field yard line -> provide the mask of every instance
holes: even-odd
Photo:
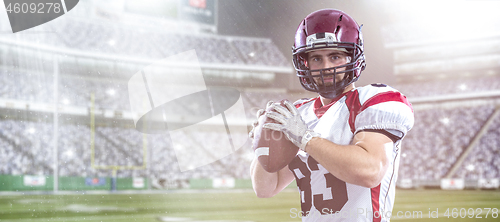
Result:
[[[53,222],[64,221],[82,221],[84,217],[85,219],[83,220],[88,221],[101,221],[120,220],[127,219],[123,221],[134,221],[133,219],[137,219],[136,221],[143,221],[145,218],[145,216],[149,216],[152,218],[157,218],[162,216],[154,216],[150,214],[136,214],[132,215],[122,216],[112,215],[107,216],[105,215],[97,216],[93,216],[71,217],[64,217],[56,218],[58,217],[48,218],[34,218],[24,219],[26,218],[20,219],[0,219],[0,222],[21,222],[25,221],[30,222],[45,221]]]
[[[189,218],[170,217],[169,217],[160,217],[157,219],[163,222],[181,222],[185,221],[192,222],[254,222],[252,221],[232,220],[193,220]]]
[[[105,221],[116,220],[137,221],[141,221],[145,220],[144,215],[136,214],[135,215],[123,216],[112,215],[108,216],[92,216],[84,217],[86,221]],[[8,219],[6,220],[0,219],[1,222],[22,222],[27,221],[31,222],[44,221],[56,222],[61,221],[82,221],[82,217],[74,217],[70,218],[49,218],[51,219],[44,218],[40,218],[18,219]],[[163,221],[179,222],[183,221],[192,222],[252,222],[254,221],[232,220],[193,220],[189,218],[181,218],[186,220],[165,220]],[[155,216],[151,216],[151,218],[161,221],[160,218],[168,218],[170,217]],[[133,220],[137,218],[139,220]]]
[[[75,195],[96,194],[103,195],[107,194],[111,195],[116,194],[151,194],[174,193],[250,193],[255,192],[250,187],[246,189],[187,189],[165,190],[147,190],[127,191],[129,190],[123,191],[117,191],[113,192],[109,191],[60,191],[56,192],[48,191],[20,191],[16,192],[8,191],[1,191],[0,196],[7,196],[30,195]],[[287,188],[280,192],[298,192],[296,188]]]
[[[434,208],[434,210],[437,208],[444,208],[442,209],[449,208],[473,208],[475,209],[479,207],[466,207],[468,206],[487,205],[489,204],[486,203],[491,202],[492,205],[489,207],[494,208],[493,204],[494,205],[498,205],[498,200],[482,200],[480,201],[465,201],[443,202],[436,202],[428,203],[430,202],[425,202],[418,204],[399,204],[397,205],[398,209],[408,209],[429,208],[430,205],[432,205],[431,210]],[[445,205],[451,205],[455,206],[459,205],[461,207],[448,207]],[[443,206],[445,207],[440,207]]]

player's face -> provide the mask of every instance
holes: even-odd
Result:
[[[347,64],[350,60],[350,59],[345,52],[340,51],[332,49],[325,49],[321,50],[313,51],[308,54],[307,64],[310,70],[326,69]],[[326,86],[330,86],[334,85],[333,76],[327,76],[323,79]],[[335,82],[340,82],[344,77],[345,73],[335,75]],[[315,77],[314,80],[318,85],[322,85],[323,82],[320,77]],[[345,66],[341,68],[336,68],[337,72],[345,70]],[[334,73],[333,69],[324,72],[323,74]],[[319,71],[310,73],[313,75],[318,75]]]

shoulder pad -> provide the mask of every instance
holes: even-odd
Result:
[[[375,83],[377,84],[366,85],[368,86],[360,87],[356,88],[359,94],[359,99],[361,104],[364,104],[367,100],[376,95],[381,93],[388,92],[399,92],[399,91],[385,84],[379,83]]]
[[[359,95],[359,110],[357,110],[357,114],[351,122],[351,130],[358,132],[361,130],[372,129],[396,130],[400,132],[404,135],[413,127],[414,119],[413,110],[411,104],[404,95],[395,89],[389,86],[380,84],[374,84],[363,87],[357,88]]]

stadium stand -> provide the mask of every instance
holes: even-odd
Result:
[[[233,44],[237,49],[247,63],[260,65],[283,66],[289,65],[286,59],[273,43],[269,41],[255,41],[243,40],[239,39],[241,40],[236,40],[232,41]]]
[[[425,110],[415,110],[415,126],[408,135],[403,143],[399,174],[401,178],[405,178],[419,180],[434,180],[443,178],[449,170],[452,165],[477,133],[488,117],[493,112],[494,107],[490,105],[483,106],[444,108],[437,108]]]
[[[145,138],[146,144],[150,144],[151,172],[156,178],[163,178],[171,180],[184,180],[192,178],[230,177],[241,178],[248,178],[248,172],[245,162],[249,164],[251,153],[249,147],[243,148],[236,153],[239,155],[229,156],[215,163],[184,173],[180,172],[176,160],[176,156],[167,134],[161,135],[150,135],[146,136],[132,129],[112,127],[97,127],[95,143],[95,165],[100,166],[141,166],[144,160],[143,145]],[[0,174],[17,175],[50,175],[52,171],[52,149],[47,149],[52,141],[52,123],[37,123],[8,120],[0,122],[0,142],[4,148],[1,152],[5,162],[0,169]],[[109,176],[109,171],[90,168],[91,156],[89,140],[90,127],[82,125],[61,125],[59,129],[59,176],[92,176],[96,177]],[[199,142],[218,141],[224,134],[212,132],[197,132],[196,135],[185,135],[186,146],[200,146]],[[145,170],[119,170],[118,177],[147,176]],[[237,134],[234,136],[246,137],[246,134]],[[194,142],[193,138],[197,138],[198,142]]]
[[[471,107],[460,107],[448,109],[438,108],[415,111],[416,125],[406,139],[403,148],[400,172],[400,178],[423,179],[438,179],[443,177],[489,115],[494,111],[494,105]],[[50,151],[44,151],[39,147],[50,147],[51,125],[37,123],[36,137],[22,130],[29,128],[27,122],[10,120],[2,122],[1,142],[7,146],[2,152],[5,156],[12,156],[13,162],[3,165],[2,174],[50,174],[51,168]],[[61,93],[60,101],[63,105],[66,98],[74,106],[89,107],[89,92],[96,92],[96,107],[115,110],[128,110],[129,103],[125,84],[114,81],[99,81],[79,79],[74,77],[63,77],[59,86]],[[52,103],[52,80],[50,76],[3,70],[0,74],[1,85],[0,90],[0,98],[15,99],[26,101]],[[60,154],[61,161],[64,165],[59,174],[70,176],[103,175],[110,174],[103,171],[94,171],[88,167],[89,160],[88,144],[82,144],[89,133],[89,127],[64,125],[63,129],[74,137],[61,137],[60,146],[66,148]],[[140,165],[142,157],[139,153],[130,153],[130,147],[137,147],[141,140],[140,135],[134,135],[130,129],[110,128],[103,127],[97,131],[96,147],[122,147],[114,153],[103,152],[97,160],[107,164],[128,165]],[[475,179],[481,177],[498,177],[498,161],[494,157],[498,155],[496,140],[498,132],[490,130],[476,149],[481,152],[474,152],[463,165],[457,176]],[[167,140],[156,137],[151,144],[157,144],[160,149],[152,151],[161,153],[161,155],[153,155],[151,171],[163,172],[178,169],[175,165],[175,156]],[[264,106],[268,100],[279,100],[286,97],[286,92],[269,92],[243,91],[242,96],[249,119],[254,118],[255,110]],[[461,83],[457,80],[454,87],[440,87],[439,83],[428,83],[427,89],[435,89],[434,93],[409,84],[399,88],[404,92],[414,97],[447,94],[461,94],[466,93],[458,87]],[[473,92],[494,90],[499,77],[484,77],[475,82],[467,85],[467,92]],[[466,171],[464,167],[475,162],[480,163],[473,172]],[[248,173],[243,167],[235,176],[239,178],[248,178]],[[205,177],[201,172],[178,177],[184,179],[194,176]],[[201,134],[200,139],[209,140],[218,136]],[[249,160],[244,155],[236,157],[236,163]],[[218,171],[222,177],[225,171],[216,165],[212,171]],[[116,87],[117,94],[110,95],[107,91]],[[119,176],[131,175],[131,172],[120,171]],[[491,129],[497,129],[500,122],[496,121]],[[237,169],[238,163],[230,166]],[[233,161],[220,162],[224,165]],[[162,178],[162,174],[158,172],[157,177]],[[84,159],[72,159],[76,156]],[[412,87],[419,90],[411,91]],[[40,155],[46,152],[50,155]],[[116,158],[107,158],[112,155]]]
[[[137,30],[136,27],[123,24],[118,25],[107,21],[87,21],[82,19],[69,17],[64,19],[60,19],[36,28],[32,31],[47,33],[43,35],[35,35],[29,34],[1,35],[0,39],[10,43],[21,44],[27,44],[88,52],[148,59],[161,59],[191,49],[195,49],[201,63],[245,64],[250,65],[281,66],[286,66],[290,64],[276,46],[268,39],[228,37],[207,34],[193,35],[153,30]]]
[[[482,76],[465,78],[445,79],[434,81],[416,82],[400,84],[394,84],[393,86],[400,91],[410,98],[432,96],[437,96],[453,94],[466,94],[491,91],[500,89],[500,76],[496,75],[492,75],[490,76]]]
[[[33,31],[46,34],[30,34],[0,35],[1,58],[0,63],[0,99],[20,101],[30,103],[54,104],[54,82],[52,63],[24,54],[21,46],[46,47],[48,51],[67,51],[149,59],[161,59],[189,49],[195,49],[202,64],[222,64],[241,67],[250,66],[259,67],[290,66],[289,62],[270,39],[249,38],[203,34],[192,35],[184,33],[174,33],[148,29],[139,31],[135,26],[123,24],[117,25],[107,21],[89,21],[69,16],[35,28]],[[183,181],[193,178],[250,178],[248,167],[254,154],[247,144],[233,154],[206,166],[185,172],[180,171],[172,143],[168,134],[144,136],[129,127],[110,126],[103,123],[95,128],[95,164],[105,166],[143,166],[144,162],[143,144],[147,144],[148,169],[132,170],[118,170],[117,177],[149,177],[168,181]],[[415,109],[415,126],[403,143],[399,177],[404,179],[425,180],[437,180],[443,178],[496,107],[493,103],[487,105],[461,105],[452,107],[434,106],[423,109]],[[97,71],[88,67],[99,66],[99,61],[83,61],[89,59],[83,55],[60,60],[59,103],[64,106],[73,106],[87,110],[93,105],[96,110],[129,111],[130,107],[126,77],[131,73],[122,73],[118,67],[112,70],[101,69]],[[42,120],[32,120],[20,114],[17,118],[13,116],[0,120],[0,174],[15,175],[49,175],[53,173],[52,152],[53,130],[52,123]],[[59,126],[59,176],[101,177],[111,176],[109,170],[92,168],[89,137],[91,129],[87,122],[69,121]],[[444,95],[460,95],[498,90],[500,86],[500,76],[493,75],[471,78],[413,83],[403,83],[393,85],[411,99]],[[499,156],[500,118],[496,118],[493,124],[456,173],[455,177],[471,179],[500,177],[500,160]],[[278,101],[284,98],[290,98],[290,93],[283,89],[274,91],[255,89],[250,84],[240,89],[248,120],[253,120],[255,111],[264,107],[268,100]],[[193,135],[181,135],[185,142],[184,146],[200,146],[205,142],[217,143],[226,133],[199,130]],[[93,93],[96,101],[91,105],[90,98]],[[242,132],[233,136],[246,137]]]
[[[460,154],[480,128],[486,119],[496,108],[492,105],[485,106],[457,107],[448,109],[438,108],[415,111],[416,120],[414,129],[409,133],[403,145],[399,177],[421,180],[438,179],[443,177]],[[9,120],[0,122],[1,129],[0,140],[5,145],[2,154],[7,157],[13,157],[9,164],[3,165],[2,174],[50,174],[51,168],[50,150],[41,149],[44,147],[49,147],[52,139],[51,123],[37,123]],[[194,177],[205,178],[213,176],[216,171],[220,177],[229,176],[240,178],[249,178],[247,170],[241,163],[249,164],[251,153],[248,148],[239,155],[226,158],[201,170],[190,173],[180,173],[175,163],[176,157],[168,137],[154,135],[148,137],[148,144],[152,144],[151,172],[158,178],[164,177],[163,172],[178,172],[178,175],[169,178],[185,179]],[[98,127],[96,131],[96,164],[129,166],[142,164],[142,152],[141,154],[142,135],[131,129],[103,127]],[[70,137],[62,136],[59,142],[61,149],[59,154],[61,166],[60,174],[67,176],[105,176],[109,172],[90,170],[89,164],[90,160],[89,145],[87,141],[90,130],[88,126],[80,125],[62,125],[59,130]],[[462,170],[457,173],[460,177],[475,179],[479,177],[490,178],[499,176],[497,159],[498,153],[497,143],[499,122],[497,118],[487,135],[483,137],[480,144],[463,165]],[[207,141],[216,140],[222,135],[215,133],[208,133],[200,132],[196,135],[186,135],[186,146],[199,146],[200,141]],[[250,99],[261,98],[281,98],[281,94],[271,93],[252,93],[244,94],[244,102],[260,108],[268,99],[257,100],[250,102]],[[464,171],[465,167],[473,163],[479,163],[474,172]],[[130,176],[133,172],[127,171],[119,171],[119,176]],[[252,112],[248,111],[249,118],[254,118]],[[144,175],[146,171],[138,171],[140,175]],[[233,169],[230,173],[226,172],[228,168]],[[32,128],[36,133],[30,132]]]
[[[479,144],[473,148],[471,153],[462,164],[460,169],[453,175],[457,178],[463,178],[472,180],[485,179],[500,178],[500,159],[499,161],[500,153],[499,149],[500,145],[498,138],[500,138],[500,118],[497,116],[485,135],[481,139]]]

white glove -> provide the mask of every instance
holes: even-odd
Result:
[[[274,103],[270,106],[278,112],[271,111],[264,114],[269,118],[275,119],[278,123],[267,123],[262,127],[274,130],[283,132],[289,141],[290,141],[304,151],[307,144],[313,137],[319,137],[320,134],[310,130],[303,120],[298,112],[297,108],[287,100],[284,101],[286,108],[285,108],[278,103]]]
[[[258,125],[259,119],[265,112],[265,110],[263,109],[259,109],[256,113],[256,119],[252,124],[252,128],[250,132],[249,131],[249,136],[252,140],[254,137],[254,131],[257,127]],[[269,101],[266,106],[266,109],[272,105],[274,103],[271,101]]]

